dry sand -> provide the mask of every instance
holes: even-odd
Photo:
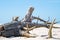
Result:
[[[60,28],[54,28],[53,28],[52,32],[53,32],[52,36],[53,34],[53,38],[47,39],[48,35],[48,30],[50,29],[44,28],[37,28],[35,29],[30,31],[31,34],[34,34],[38,36],[36,38],[32,38],[20,37],[12,37],[10,38],[0,37],[0,40],[60,40]],[[56,26],[57,27],[57,25],[53,25]],[[60,27],[60,25],[58,26]]]

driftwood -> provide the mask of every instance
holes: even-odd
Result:
[[[50,28],[49,31],[49,38],[51,36],[52,38],[51,34],[52,26],[54,23],[55,22],[50,23],[52,22],[48,22],[38,17],[32,16],[32,11],[33,13],[34,9],[33,7],[30,7],[27,13],[23,19],[19,21],[18,20],[19,17],[16,17],[12,19],[12,22],[3,24],[4,25],[0,25],[0,35],[5,36],[5,37],[8,36],[15,36],[19,35],[20,37],[20,35],[28,37],[33,37],[29,32],[29,31],[39,27],[43,27]],[[41,22],[41,24],[39,23],[32,23],[32,19],[33,21],[35,19],[39,20],[45,23],[42,24]],[[49,25],[48,26],[48,24],[49,24]],[[19,26],[19,27],[18,28],[18,26]]]
[[[18,21],[18,18],[20,17],[16,16],[14,17],[12,17],[12,21]]]
[[[1,24],[0,27],[0,31],[4,30],[4,28]]]
[[[54,19],[51,24],[49,30],[48,34],[48,38],[52,38],[52,31],[53,25],[55,21],[55,19]]]

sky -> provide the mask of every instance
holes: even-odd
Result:
[[[24,18],[24,15],[25,17],[27,10],[28,12],[28,8],[31,6],[34,7],[34,10],[32,15],[38,17],[38,16],[43,19],[46,20],[48,20],[48,17],[50,17],[50,20],[53,20],[53,18],[56,18],[56,21],[60,21],[60,0],[0,0],[0,24],[6,23],[11,21],[12,19],[12,17],[17,16],[19,16],[19,20],[22,20],[20,19]]]

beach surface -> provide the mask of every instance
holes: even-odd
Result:
[[[40,28],[36,28],[30,31],[31,34],[35,34],[37,36],[35,38],[31,38],[21,37],[12,37],[10,38],[0,37],[0,40],[60,40],[60,28],[53,28],[52,33],[53,38],[46,39],[48,38],[48,31],[49,29],[42,27]],[[58,26],[59,25],[54,25],[54,26],[58,27],[56,26],[60,27],[60,25]]]

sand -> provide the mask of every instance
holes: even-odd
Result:
[[[47,39],[48,35],[48,30],[50,29],[45,28],[41,27],[43,28],[37,28],[33,30],[30,31],[31,34],[34,34],[38,36],[34,38],[32,38],[20,37],[12,37],[10,38],[0,37],[0,40],[60,40],[60,28],[55,28],[53,28],[52,33],[53,38]],[[57,27],[58,25],[53,25]],[[60,27],[60,24],[59,26]]]

